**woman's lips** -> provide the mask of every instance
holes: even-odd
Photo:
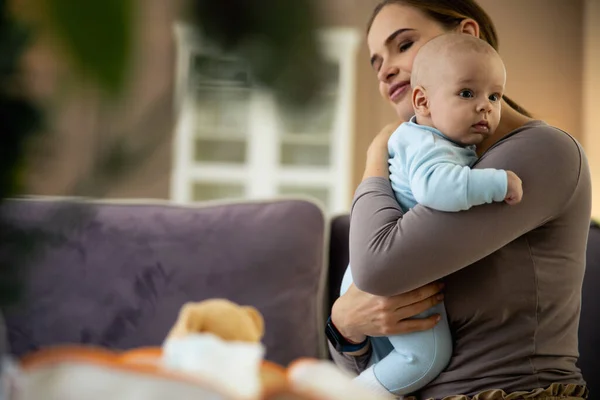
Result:
[[[389,96],[391,101],[396,102],[405,94],[410,86],[410,82],[408,81],[403,81],[405,82],[400,82],[395,84],[390,87],[389,92]]]

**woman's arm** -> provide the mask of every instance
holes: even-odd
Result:
[[[371,348],[369,344],[365,349],[365,351],[360,354],[355,355],[351,354],[340,353],[335,349],[331,343],[328,343],[329,348],[331,356],[335,364],[339,367],[347,371],[349,371],[358,375],[367,368],[371,355]]]
[[[376,295],[388,296],[406,292],[437,280],[473,263],[499,249],[518,237],[550,220],[561,212],[574,192],[578,182],[582,159],[580,148],[572,138],[557,129],[543,125],[530,128],[501,141],[480,159],[476,168],[494,168],[514,171],[522,180],[524,193],[522,202],[514,207],[501,203],[478,206],[466,211],[454,213],[435,211],[419,205],[403,215],[395,198],[385,171],[381,172],[383,156],[368,155],[373,159],[368,162],[364,180],[356,191],[350,225],[350,257],[354,283],[360,289]]]
[[[404,121],[397,121],[397,122],[386,125],[375,137],[367,150],[367,157],[365,169],[362,180],[364,180],[370,177],[382,177],[389,178],[389,168],[388,161],[389,157],[388,148],[388,143],[391,136]]]
[[[427,318],[411,319],[415,316],[443,301],[443,294],[439,292],[444,288],[442,283],[431,283],[415,290],[401,295],[387,297],[377,296],[361,291],[353,285],[334,303],[331,313],[331,320],[345,338],[356,343],[362,342],[366,336],[373,337],[394,335],[427,330],[433,328],[439,320],[439,315],[433,315]],[[330,343],[330,351],[335,362],[342,368],[359,373],[365,369],[370,357],[372,348],[369,344],[359,351],[352,353],[338,353]]]

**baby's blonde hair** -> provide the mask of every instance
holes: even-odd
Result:
[[[425,86],[432,75],[431,73],[445,64],[453,62],[456,58],[451,56],[456,55],[480,54],[486,55],[496,58],[501,62],[501,58],[494,48],[487,42],[472,35],[461,33],[446,33],[438,36],[430,40],[420,48],[414,60],[411,76],[411,85],[413,88],[417,86]]]

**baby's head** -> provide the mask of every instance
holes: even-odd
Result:
[[[418,123],[434,127],[453,140],[464,145],[478,144],[493,133],[499,124],[501,107],[501,100],[504,90],[506,78],[505,67],[498,53],[486,42],[469,34],[452,33],[439,36],[431,40],[422,47],[415,58],[411,75],[412,97],[413,105]]]

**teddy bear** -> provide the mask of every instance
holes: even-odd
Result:
[[[205,335],[214,335],[223,341],[233,344],[244,344],[262,346],[261,341],[264,335],[265,325],[262,314],[255,308],[251,306],[243,306],[226,299],[215,298],[197,302],[191,302],[183,305],[175,323],[169,332],[165,340],[165,345],[172,341],[192,336]],[[287,391],[288,383],[285,368],[262,359],[259,368],[259,377],[263,399],[271,396],[267,394]]]
[[[367,400],[390,400],[371,393],[360,387],[355,387],[350,378],[329,361],[303,358],[295,361],[286,369],[276,364],[263,360],[259,369],[259,377],[262,390],[260,396],[261,400],[350,400],[354,399]],[[259,344],[264,334],[265,324],[261,313],[253,306],[242,306],[228,300],[218,298],[184,304],[174,325],[167,336],[166,342],[173,339],[184,338],[189,335],[202,334],[213,334],[225,342]]]
[[[183,337],[192,333],[211,333],[226,341],[237,341],[253,343],[259,343],[264,335],[264,320],[260,312],[252,306],[241,306],[226,299],[215,298],[197,302],[186,303],[181,308],[177,319],[167,336],[167,340],[174,338]]]

